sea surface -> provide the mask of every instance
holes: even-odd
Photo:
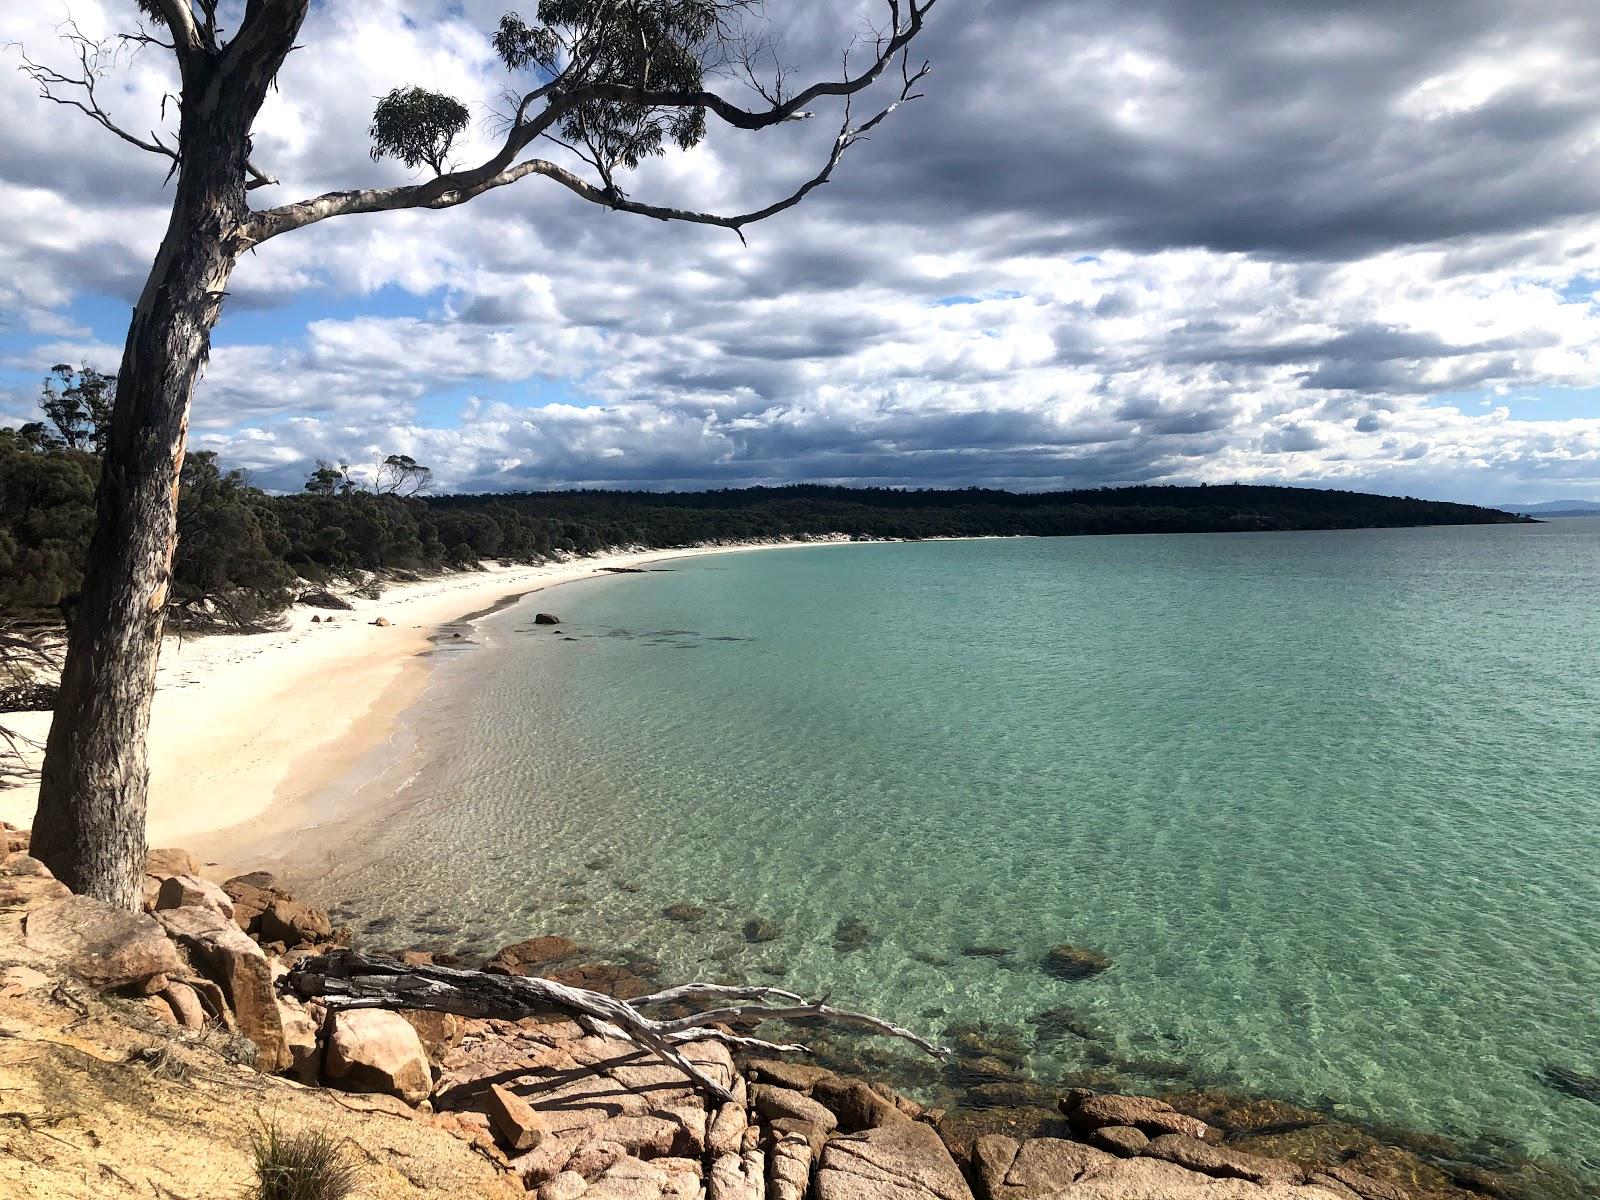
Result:
[[[383,816],[317,835],[331,854],[316,891],[364,919],[367,943],[479,951],[544,932],[656,961],[667,983],[702,977],[770,982],[883,1014],[932,1033],[973,1021],[1029,1040],[1031,1071],[1044,1082],[1090,1070],[1144,1089],[1218,1084],[1320,1105],[1343,1115],[1505,1143],[1589,1171],[1600,1168],[1600,1107],[1540,1082],[1546,1065],[1600,1074],[1600,519],[1530,525],[1381,531],[832,545],[694,558],[552,590],[443,636],[436,678],[359,804]],[[1088,980],[1058,980],[1039,964],[1061,942],[1105,952],[1114,965]],[[1068,1005],[1079,1033],[1040,1038],[1037,1014]],[[748,943],[742,927],[754,917],[782,926],[775,941]],[[679,902],[707,910],[692,924],[662,915]],[[535,610],[558,612],[561,626],[535,626]]]

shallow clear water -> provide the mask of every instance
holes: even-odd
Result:
[[[1546,1088],[1535,1074],[1547,1062],[1600,1073],[1600,739],[1600,520],[1525,527],[828,546],[683,560],[666,571],[568,585],[481,621],[469,651],[444,657],[427,700],[413,713],[407,775],[385,777],[393,802],[317,886],[324,896],[395,921],[375,942],[493,946],[546,931],[659,958],[667,976],[772,979],[933,1029],[970,1017],[1017,1026],[1051,1006],[1072,1005],[1100,1036],[1038,1048],[1041,1078],[1087,1066],[1241,1087],[1458,1135],[1492,1133],[1576,1164],[1600,1162],[1600,1107]],[[1052,979],[1038,960],[1062,941],[1104,950],[1116,965],[1085,982]],[[781,922],[779,940],[750,946],[739,931],[752,915]],[[840,918],[859,918],[872,940],[855,951],[834,944]],[[693,928],[661,916],[677,900],[709,910]],[[557,631],[532,625],[536,607],[562,614]],[[963,956],[973,944],[1009,949],[1003,958]]]

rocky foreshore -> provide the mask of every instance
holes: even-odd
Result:
[[[6,827],[0,878],[0,1034],[19,1039],[21,1016],[59,1031],[32,1039],[60,1046],[67,1031],[99,1020],[140,1041],[126,1061],[151,1076],[175,1061],[189,1079],[231,1069],[240,1107],[287,1104],[306,1095],[361,1097],[375,1120],[414,1123],[417,1163],[357,1132],[348,1135],[394,1178],[372,1190],[380,1195],[536,1195],[542,1200],[1340,1200],[1574,1200],[1594,1193],[1557,1167],[1513,1156],[1491,1163],[1439,1137],[1367,1129],[1282,1102],[1212,1091],[1145,1096],[1026,1080],[1004,1066],[1010,1053],[1003,1035],[971,1027],[944,1031],[952,1046],[936,1108],[896,1091],[833,1041],[815,1060],[736,1055],[719,1040],[687,1042],[678,1048],[732,1099],[712,1100],[675,1066],[633,1043],[554,1016],[509,1021],[377,1008],[338,1010],[294,994],[291,971],[348,945],[352,934],[260,872],[212,883],[183,850],[153,850],[147,862],[144,914],[131,914],[70,893],[27,853],[27,833]],[[75,1191],[48,1165],[49,1137],[69,1147],[73,1124],[47,1113],[2,1113],[20,1170],[8,1176],[23,1196],[107,1195],[127,1169],[94,1157],[107,1133],[82,1128],[85,1190]],[[541,977],[626,998],[650,987],[626,962],[590,961],[570,939],[548,933],[505,947],[482,964],[487,973]],[[1093,953],[1063,946],[1055,968],[1070,973],[1103,968]],[[14,1091],[50,1095],[50,1081],[1,1058],[0,1069],[25,1072]],[[392,959],[420,967],[435,963],[427,951],[395,948]]]

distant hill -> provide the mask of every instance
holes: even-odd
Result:
[[[532,562],[623,547],[674,548],[701,544],[843,536],[861,540],[941,537],[1282,531],[1518,522],[1528,518],[1481,507],[1344,491],[1245,485],[1174,487],[1148,486],[1021,494],[989,489],[917,490],[806,485],[697,492],[624,492],[603,490],[405,497],[348,486],[275,496],[253,487],[241,473],[225,471],[209,451],[187,456],[179,496],[179,536],[168,605],[169,620],[195,627],[268,625],[307,585],[476,568],[483,561]],[[0,429],[0,619],[51,613],[79,588],[93,516],[99,460],[88,452],[38,444]]]
[[[1277,531],[1518,522],[1527,518],[1483,507],[1337,490],[1254,485],[1140,486],[1020,494],[992,489],[904,489],[793,485],[781,487],[691,492],[624,492],[604,490],[441,496],[428,499],[434,509],[458,512],[511,509],[528,516],[578,524],[598,532],[600,544],[682,545],[725,539],[845,534],[862,538],[905,538],[992,535],[1064,536],[1090,534]]]
[[[1600,516],[1600,502],[1584,500],[1560,500],[1530,504],[1500,506],[1505,511],[1521,515],[1539,517],[1592,516]]]

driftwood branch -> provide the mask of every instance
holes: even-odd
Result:
[[[409,967],[344,949],[299,963],[284,983],[303,999],[321,998],[331,1009],[381,1008],[441,1011],[474,1018],[518,1019],[529,1016],[571,1015],[595,1032],[622,1038],[655,1052],[720,1101],[731,1100],[730,1092],[689,1061],[676,1047],[686,1042],[708,1040],[761,1051],[806,1052],[802,1045],[769,1042],[728,1031],[727,1023],[750,1029],[768,1020],[821,1020],[850,1025],[906,1040],[933,1056],[944,1057],[946,1050],[901,1027],[871,1015],[840,1010],[779,989],[694,983],[626,1001],[538,977],[518,977],[433,966]],[[730,1004],[675,1019],[653,1019],[640,1009],[693,1000],[725,1000]]]

